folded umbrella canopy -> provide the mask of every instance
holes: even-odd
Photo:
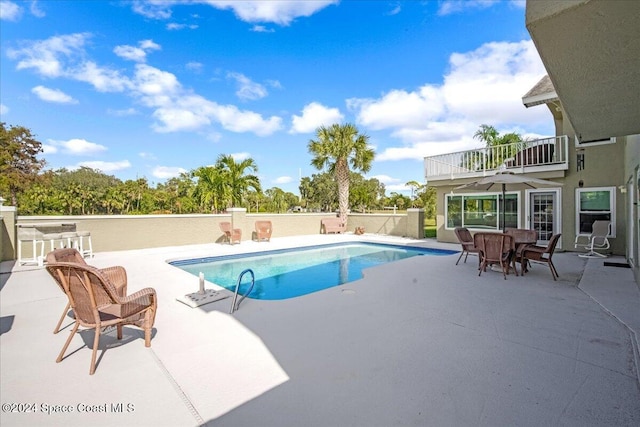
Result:
[[[506,189],[507,185],[514,186],[523,185],[530,188],[537,188],[541,186],[562,186],[562,183],[535,178],[529,176],[525,174],[515,174],[510,171],[500,171],[493,175],[483,177],[479,180],[455,187],[458,189],[466,189],[487,191],[497,184],[501,184],[503,205],[502,210],[502,229],[505,230],[505,211],[504,204]]]

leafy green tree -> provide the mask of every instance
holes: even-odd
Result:
[[[338,207],[338,197],[337,184],[334,176],[329,173],[322,173],[320,174],[313,174],[311,178],[302,179],[300,191],[304,196],[307,202],[307,208],[313,210],[318,209],[327,212],[332,212]]]
[[[7,128],[4,122],[0,122],[0,192],[8,194],[10,198],[12,205],[18,206],[18,195],[27,189],[37,178],[39,173],[46,163],[43,159],[38,159],[38,154],[42,152],[42,143],[38,141],[28,128],[20,126],[10,126]]]
[[[380,183],[377,179],[373,178],[367,180],[360,174],[352,172],[350,175],[350,195],[349,202],[351,207],[365,213],[367,209],[374,209],[380,207],[380,201],[384,198],[385,192],[384,184]]]
[[[247,169],[251,172],[257,172],[257,165],[251,157],[238,162],[230,155],[220,155],[216,163],[216,167],[222,171],[224,175],[225,182],[229,190],[230,202],[226,207],[238,206],[242,206],[245,194],[251,189],[257,192],[261,192],[261,187],[259,179],[256,175],[246,173]]]
[[[349,200],[349,177],[350,167],[357,171],[368,172],[375,155],[374,150],[368,147],[368,136],[360,133],[354,124],[334,124],[329,127],[322,126],[316,130],[316,140],[311,140],[308,145],[309,152],[314,156],[310,164],[320,170],[324,168],[330,173],[335,175],[338,187],[339,217],[346,222]]]

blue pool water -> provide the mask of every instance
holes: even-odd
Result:
[[[256,299],[276,300],[296,297],[353,281],[362,278],[362,269],[415,256],[428,255],[449,255],[457,252],[453,251],[381,244],[363,243],[347,243],[245,254],[175,261],[170,264],[198,276],[201,271],[207,280],[234,292],[239,274],[246,269],[251,269],[255,276],[255,285],[248,297]],[[251,277],[247,273],[243,279],[239,292],[243,294],[249,289]]]

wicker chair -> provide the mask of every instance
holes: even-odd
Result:
[[[72,339],[80,326],[94,329],[94,342],[89,375],[94,374],[96,367],[96,356],[102,327],[117,326],[117,339],[122,339],[122,325],[134,325],[140,327],[144,330],[146,347],[150,347],[151,333],[157,308],[157,299],[155,290],[151,288],[146,288],[127,296],[120,296],[111,282],[100,270],[92,266],[73,263],[51,263],[46,266],[49,273],[61,283],[68,297],[75,316],[75,325],[59,355],[55,362],[61,362]]]
[[[106,267],[98,270],[110,281],[115,288],[118,295],[122,297],[126,296],[127,286],[127,277],[126,270],[120,266]],[[77,250],[73,248],[55,249],[47,254],[46,259],[47,264],[64,262],[65,263],[74,263],[82,265],[87,265],[81,253]],[[61,325],[65,318],[71,306],[70,302],[68,302],[53,332],[55,334],[59,333]],[[62,284],[57,276],[52,276],[62,291],[66,293]]]
[[[269,241],[272,233],[272,225],[271,221],[265,220],[257,221],[255,223],[256,237],[258,241]]]
[[[474,240],[476,247],[480,249],[481,264],[479,270],[479,277],[483,271],[486,271],[487,265],[500,264],[505,281],[510,267],[510,263],[513,262],[514,272],[518,275],[515,265],[513,254],[514,248],[514,243],[513,236],[501,233],[491,233],[481,232],[474,235]]]
[[[461,253],[456,263],[457,266],[463,255],[465,255],[464,263],[465,261],[465,264],[469,253],[479,254],[479,249],[475,246],[473,237],[468,229],[464,227],[458,227],[453,230],[458,240],[462,247]]]
[[[561,234],[556,234],[551,237],[546,247],[531,245],[527,246],[523,251],[522,258],[523,256],[523,265],[526,265],[527,261],[529,261],[548,264],[552,274],[554,281],[559,277],[556,269],[552,261],[552,257],[556,246]]]
[[[231,222],[221,222],[219,225],[222,232],[224,233],[225,239],[229,244],[233,244],[234,242],[241,243],[241,238],[242,230],[238,228],[232,228]]]

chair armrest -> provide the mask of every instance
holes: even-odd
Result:
[[[591,236],[589,235],[579,234],[578,236],[577,234],[574,243],[574,247],[582,246],[586,246],[590,244]],[[581,240],[585,240],[582,243]]]

